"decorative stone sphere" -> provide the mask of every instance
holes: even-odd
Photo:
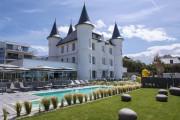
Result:
[[[176,87],[171,87],[169,90],[170,94],[173,95],[180,96],[180,88]]]
[[[131,96],[128,94],[122,94],[121,96],[121,100],[127,102],[131,101]]]
[[[119,111],[118,118],[119,116],[118,120],[137,120],[137,113],[132,110],[128,108],[124,108],[120,110]]]
[[[156,100],[162,102],[167,102],[168,100],[168,96],[161,94],[157,94],[156,96]]]
[[[168,91],[164,89],[160,89],[158,92],[158,94],[161,94],[168,95]]]

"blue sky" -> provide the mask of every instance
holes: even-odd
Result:
[[[104,35],[106,39],[112,36],[111,35],[114,23],[116,21],[119,27],[121,34],[125,39],[123,43],[123,53],[128,56],[134,59],[138,59],[144,61],[142,62],[150,63],[154,55],[159,54],[159,55],[170,54],[174,56],[180,56],[180,44],[179,40],[180,36],[180,0],[110,0],[86,0],[86,5],[89,16],[91,20],[96,26],[95,32],[97,31]],[[47,55],[47,42],[46,37],[48,36],[55,18],[56,18],[61,37],[65,36],[69,25],[71,20],[74,25],[76,24],[79,18],[83,4],[84,4],[84,0],[16,0],[1,0],[0,5],[0,41],[5,41],[3,40],[19,42],[27,44],[32,45],[33,48],[37,49],[37,54],[42,55]]]

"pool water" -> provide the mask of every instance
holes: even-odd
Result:
[[[59,91],[51,91],[39,93],[32,94],[35,95],[39,96],[43,98],[45,97],[49,98],[53,96],[57,97],[59,101],[65,96],[63,95],[69,94],[80,93],[85,94],[89,94],[93,92],[94,91],[101,89],[107,89],[111,87],[109,86],[87,86],[89,87],[76,88],[72,88],[66,89]],[[32,102],[33,107],[37,107],[36,108],[39,106],[40,102],[40,100],[36,100]]]

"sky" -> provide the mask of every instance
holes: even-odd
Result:
[[[167,54],[174,56],[180,56],[180,0],[112,0],[37,0],[0,0],[0,41],[12,41],[30,45],[36,50],[36,54],[43,56],[48,54],[48,40],[46,39],[50,32],[55,18],[57,22],[59,32],[61,37],[65,37],[67,33],[70,22],[72,21],[73,25],[76,25],[79,19],[80,15],[84,2],[86,3],[86,7],[91,21],[96,27],[95,31],[103,34],[106,39],[111,38],[115,20],[118,25],[121,34],[124,38],[123,45],[123,55],[130,57],[136,60],[140,60],[146,63],[151,63],[154,56],[158,54],[161,56]]]

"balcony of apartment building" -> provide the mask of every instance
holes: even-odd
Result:
[[[28,57],[33,56],[33,51],[29,46],[25,46],[10,44],[6,44],[6,51],[7,55],[9,53],[19,54],[23,54],[23,55]]]

